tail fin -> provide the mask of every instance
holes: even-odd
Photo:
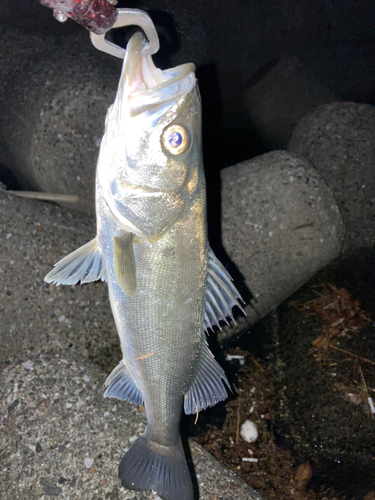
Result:
[[[193,500],[194,496],[192,482],[182,446],[181,438],[176,446],[166,447],[152,441],[148,439],[147,435],[143,434],[122,459],[119,468],[119,476],[125,488],[133,490],[151,490],[155,492],[164,500]]]

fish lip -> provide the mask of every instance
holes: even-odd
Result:
[[[136,32],[130,39],[127,45],[118,90],[118,94],[130,94],[140,89],[144,83],[141,77],[142,59],[146,56],[142,56],[142,49],[147,43],[144,35],[140,32]]]
[[[143,53],[144,48],[147,44],[147,40],[142,32],[136,32],[130,39],[128,43],[125,56],[116,99],[120,106],[126,101],[129,115],[134,116],[142,112],[168,102],[177,100],[181,96],[186,94],[194,88],[196,84],[195,73],[195,65],[192,63],[183,64],[171,69],[161,70],[155,66],[151,56]]]

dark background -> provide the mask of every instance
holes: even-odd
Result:
[[[244,103],[245,91],[260,82],[278,63],[282,57],[297,56],[306,69],[313,72],[320,83],[331,90],[338,100],[375,103],[375,6],[373,0],[317,0],[313,1],[289,0],[232,0],[228,1],[170,0],[120,0],[117,7],[140,8],[146,10],[155,22],[161,42],[160,52],[155,56],[156,63],[163,68],[191,61],[196,64],[204,106],[204,145],[212,161],[216,162],[219,168],[256,155],[270,148],[254,130],[251,116]],[[0,23],[13,28],[21,34],[36,34],[44,36],[47,44],[50,36],[65,37],[84,29],[70,20],[63,25],[54,20],[51,10],[38,4],[36,0],[3,0],[0,9]],[[87,50],[83,37],[81,50]],[[277,98],[273,103],[274,108],[278,106]],[[291,84],[291,94],[295,90]]]

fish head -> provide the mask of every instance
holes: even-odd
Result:
[[[163,71],[155,67],[151,56],[142,54],[147,41],[141,33],[136,33],[129,41],[115,101],[107,113],[105,131],[98,160],[97,181],[104,198],[114,217],[128,230],[152,242],[157,240],[180,218],[189,210],[204,183],[201,136],[201,102],[193,64],[189,63]]]

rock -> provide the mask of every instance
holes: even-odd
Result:
[[[223,245],[229,257],[238,268],[251,295],[241,286],[241,282],[236,280],[247,304],[252,297],[251,304],[246,306],[247,318],[239,318],[238,327],[223,328],[217,335],[222,342],[228,340],[265,315],[304,283],[315,273],[339,254],[344,235],[344,226],[334,198],[321,177],[307,160],[297,155],[282,151],[275,151],[226,169],[221,172],[222,193],[222,237]],[[236,272],[232,265],[229,270],[235,278]]]
[[[294,131],[288,147],[291,152],[301,154],[311,162],[329,186],[337,202],[345,224],[346,233],[343,251],[347,251],[374,245],[375,209],[375,148],[375,107],[370,105],[347,102],[345,103],[335,103],[321,106],[312,113],[301,120]]]
[[[76,498],[91,500],[111,499],[116,500],[122,498],[143,500],[156,498],[153,493],[126,491],[122,488],[117,475],[118,465],[123,455],[145,428],[145,415],[130,403],[102,397],[103,385],[106,375],[98,366],[82,358],[49,354],[25,358],[23,363],[7,367],[0,375],[0,444],[2,464],[0,471],[0,492],[2,500],[30,500],[53,497],[65,499]],[[195,443],[191,442],[191,449],[201,500],[208,500],[214,496],[231,500],[242,498],[262,500],[255,492]],[[36,449],[38,442],[43,449],[38,453]]]
[[[247,418],[242,424],[240,428],[240,434],[241,436],[246,442],[251,443],[255,442],[258,438],[258,429],[256,424]]]
[[[264,74],[274,61],[279,61],[274,71],[286,62],[283,72],[277,73],[284,78],[279,88],[275,79],[272,84],[279,94],[294,109],[292,90],[296,90],[301,104],[304,94],[310,103],[311,97],[306,94],[303,85],[315,96],[314,80],[326,92],[325,84],[337,95],[363,102],[373,98],[373,83],[375,79],[374,52],[367,42],[373,35],[373,23],[367,2],[357,2],[355,10],[349,0],[330,4],[323,9],[319,3],[288,0],[276,5],[274,1],[258,2],[239,2],[190,0],[188,9],[184,2],[172,2],[168,0],[149,0],[136,3],[137,7],[148,11],[156,25],[161,41],[161,48],[154,58],[163,69],[191,61],[197,65],[204,106],[204,133],[205,154],[211,158],[218,149],[216,167],[224,163],[230,165],[249,157],[258,151],[256,135],[245,117],[244,95],[250,76]],[[52,72],[55,61],[60,69],[63,65],[59,85],[68,87],[70,78],[73,86],[82,73],[83,82],[93,89],[96,81],[105,85],[104,93],[117,84],[118,74],[112,81],[105,66],[117,64],[114,58],[102,56],[95,50],[92,67],[84,61],[92,57],[92,51],[86,30],[72,21],[60,23],[53,18],[51,9],[41,6],[37,0],[1,0],[0,5],[0,24],[7,27],[6,33],[1,32],[1,64],[0,89],[6,99],[17,105],[10,121],[8,117],[9,106],[1,112],[2,132],[7,134],[7,125],[21,126],[19,137],[25,126],[22,122],[23,110],[15,101],[19,99],[33,105],[33,90],[39,81],[41,94],[46,93],[44,103],[51,103],[52,89],[45,85],[47,74]],[[80,188],[73,185],[78,175],[76,169],[83,167],[86,173],[95,170],[95,153],[81,148],[94,148],[97,137],[101,135],[105,106],[100,103],[96,113],[95,96],[102,96],[100,86],[92,95],[91,101],[83,94],[82,104],[90,105],[85,123],[84,107],[78,109],[78,116],[69,125],[63,116],[56,118],[55,124],[71,126],[73,145],[69,144],[67,130],[57,131],[55,135],[47,130],[46,138],[60,144],[59,152],[68,157],[67,162],[72,178],[66,172],[61,188]],[[61,165],[59,154],[51,152],[51,145],[43,143],[51,157],[37,160],[43,170],[47,170],[43,161],[53,167],[53,158]],[[6,89],[2,83],[11,65],[15,84]],[[283,54],[295,54],[296,61],[302,61],[302,73],[293,70],[293,59]],[[25,111],[26,117],[32,127],[35,123],[39,126],[37,110],[35,114]],[[280,113],[275,117],[281,120],[278,130],[285,124],[285,117],[281,116],[282,104],[278,101],[276,108]],[[8,139],[6,144],[11,146],[11,159],[17,155],[18,142],[13,143]],[[298,84],[288,78],[287,68],[292,68],[291,77],[299,76]],[[54,89],[57,77],[48,75]],[[58,95],[62,103],[67,102],[64,96]],[[19,158],[16,165],[22,169],[22,162]],[[59,114],[63,108],[53,106]],[[94,82],[88,82],[92,71]],[[62,148],[66,141],[69,151]],[[124,42],[124,35],[119,35],[120,41]],[[270,71],[261,84],[265,84]],[[104,76],[100,81],[96,74]],[[63,136],[57,141],[57,133]],[[25,53],[20,44],[28,49]]]
[[[5,62],[6,68],[1,77],[0,109],[7,120],[0,120],[0,163],[12,171],[23,189],[36,190],[52,193],[80,195],[80,202],[69,208],[94,213],[94,192],[96,164],[100,142],[104,129],[104,121],[107,109],[114,99],[120,73],[120,62],[101,53],[92,47],[86,31],[82,30],[64,39],[50,37],[46,39],[36,36],[10,34],[5,29],[1,43],[1,51],[13,54]],[[51,16],[51,23],[57,22]]]
[[[94,218],[75,213],[73,216],[69,211],[49,203],[12,197],[3,193],[0,197],[0,236],[2,243],[2,250],[0,256],[0,274],[2,287],[0,306],[0,335],[1,341],[0,366],[26,356],[31,353],[68,351],[94,359],[108,370],[112,369],[120,357],[118,350],[118,338],[111,312],[106,284],[100,282],[74,287],[67,286],[55,287],[44,283],[43,278],[62,257],[92,239],[95,235]]]
[[[308,460],[304,463],[299,465],[297,468],[292,480],[293,482],[298,488],[305,489],[307,485],[311,479],[313,474],[312,468]]]
[[[3,194],[0,199],[0,236],[3,242],[0,264],[3,292],[0,310],[2,317],[0,332],[3,346],[0,357],[0,364],[11,362],[30,353],[68,350],[93,359],[110,372],[119,358],[118,340],[107,294],[107,286],[100,282],[72,287],[56,287],[45,284],[43,278],[58,260],[93,238],[95,234],[94,218],[69,212],[52,204],[17,198]],[[240,318],[236,332],[243,330],[277,305],[338,253],[343,232],[341,219],[331,195],[319,176],[305,159],[284,152],[275,152],[223,171],[223,242],[229,255],[238,266],[256,300],[247,309],[247,318]],[[233,336],[233,330],[223,329],[218,338],[223,341]]]
[[[337,101],[335,94],[325,85],[319,79],[312,71],[305,67],[297,56],[284,56],[279,59],[275,59],[269,62],[252,77],[247,84],[244,100],[247,113],[258,135],[266,149],[277,149],[286,148],[297,122],[305,115],[320,105],[329,102]]]

